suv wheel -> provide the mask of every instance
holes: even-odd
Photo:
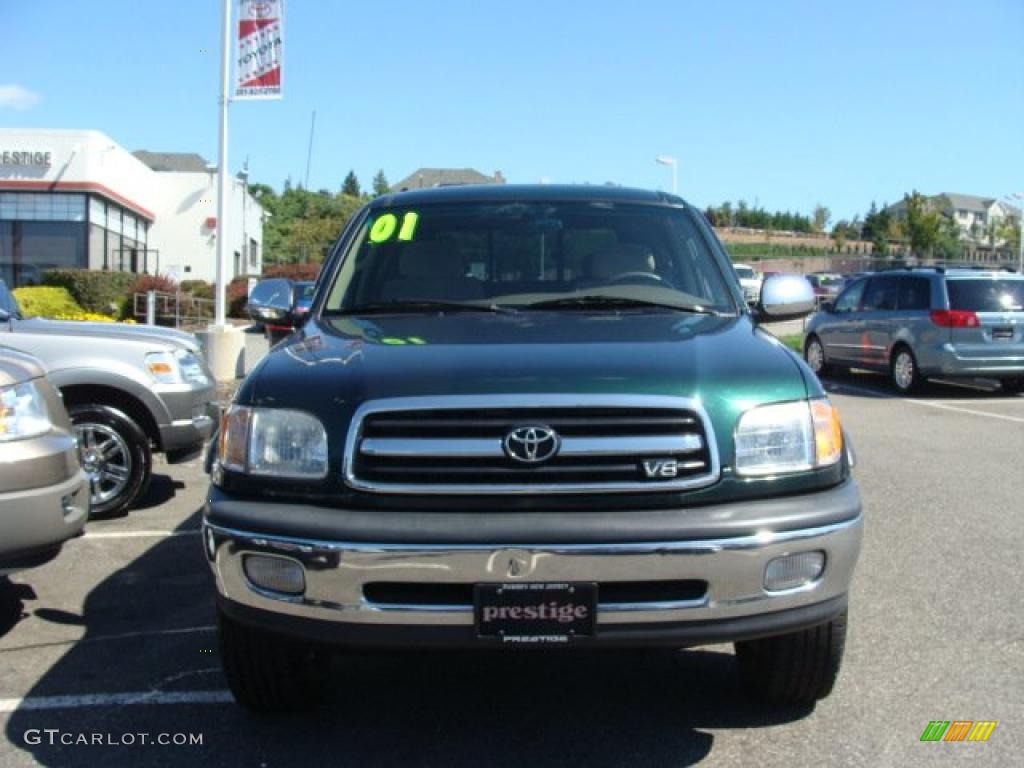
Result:
[[[820,340],[817,336],[813,335],[808,338],[805,346],[804,357],[810,368],[816,375],[820,377],[829,373],[831,369],[831,365],[827,362],[823,346]]]
[[[832,621],[791,634],[736,642],[735,646],[742,683],[751,696],[773,704],[792,705],[809,705],[829,695],[837,677],[844,651],[847,617],[845,611]]]
[[[219,647],[223,669],[230,689],[237,703],[248,710],[259,713],[306,711],[319,701],[329,657],[311,645],[239,624],[218,610],[218,627]]]
[[[125,511],[148,488],[151,476],[152,460],[148,439],[138,426],[122,412],[105,405],[88,404],[69,407],[69,413],[78,440],[81,462],[90,480],[91,496],[90,517],[109,516]]]
[[[910,348],[902,345],[895,348],[893,353],[890,366],[891,379],[894,386],[900,393],[905,394],[912,393],[920,387],[923,380],[919,372],[915,358]]]

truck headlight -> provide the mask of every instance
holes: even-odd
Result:
[[[37,386],[32,381],[11,386],[0,387],[0,442],[7,442],[39,436],[50,432],[52,425],[45,402]]]
[[[839,461],[842,453],[842,431],[837,411],[826,398],[754,407],[740,416],[735,435],[735,467],[738,475],[763,476],[803,471],[832,465]]]
[[[199,358],[193,353],[187,350],[178,350],[173,353],[169,352],[154,352],[146,355],[146,367],[150,374],[159,382],[165,384],[179,384],[184,383],[204,385],[209,383],[209,379]]]
[[[220,463],[224,468],[253,475],[288,478],[321,479],[327,475],[327,442],[326,431],[319,420],[304,412],[285,409],[251,407],[234,405],[227,412],[221,425],[219,453]]]

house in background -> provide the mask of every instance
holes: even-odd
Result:
[[[392,192],[398,192],[437,187],[488,184],[505,184],[506,180],[501,171],[496,171],[493,176],[488,176],[472,168],[454,169],[432,168],[421,168],[390,187]]]
[[[961,240],[971,243],[989,244],[989,225],[1001,226],[1008,218],[1019,219],[1021,210],[995,198],[953,193],[941,193],[925,198],[929,205],[958,226]],[[901,201],[886,208],[895,218],[906,218],[906,201]],[[998,246],[1005,241],[998,237],[994,242]]]

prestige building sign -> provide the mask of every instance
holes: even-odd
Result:
[[[23,166],[46,167],[52,165],[52,153],[49,151],[44,151],[0,150],[0,165],[5,166]]]

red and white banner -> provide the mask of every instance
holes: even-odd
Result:
[[[235,99],[281,99],[282,91],[283,21],[283,0],[239,0],[237,62]]]

